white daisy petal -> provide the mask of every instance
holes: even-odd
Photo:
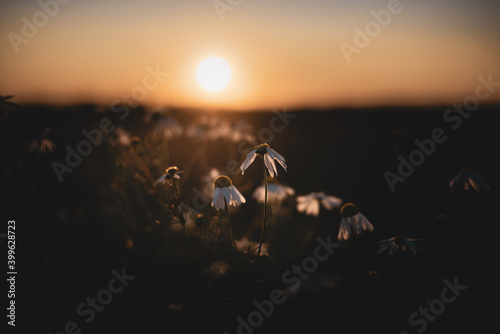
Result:
[[[364,230],[369,229],[367,230],[373,231],[373,226],[368,220],[362,213],[358,213],[361,223],[363,231]]]
[[[156,180],[155,185],[161,182],[165,181],[166,177],[166,174],[163,175],[159,178]]]
[[[274,158],[280,160],[285,161],[285,158],[283,156],[273,149],[269,147],[267,149],[268,153],[272,155],[273,157]]]
[[[253,150],[253,151],[247,154],[247,157],[240,167],[242,174],[243,175],[246,169],[252,164],[255,159],[257,155],[255,152],[257,151],[255,150]]]
[[[349,229],[348,228],[349,233],[349,237],[348,235],[349,239],[351,235],[351,230],[356,231],[356,220],[353,216],[346,218],[348,223]]]
[[[311,215],[316,216],[316,217],[319,216],[320,210],[320,204],[318,200],[316,199],[314,199],[311,201],[310,210]]]
[[[342,219],[339,227],[338,237],[337,235],[338,240],[343,240],[343,231],[344,227]]]
[[[297,205],[297,210],[300,212],[304,212],[307,208],[309,204],[313,197],[308,195],[306,196],[298,196],[297,199],[298,204]]]
[[[213,207],[214,203],[220,194],[220,188],[215,188],[214,193],[213,202],[212,200],[212,205]]]
[[[234,192],[234,186],[230,185],[228,188],[230,195],[231,198],[230,205],[237,206],[241,204],[239,201],[239,199]]]
[[[335,207],[340,207],[342,203],[342,200],[339,198],[332,196],[326,196],[321,199],[321,201],[322,205],[328,210],[330,210],[334,208]]]
[[[363,221],[361,216],[359,212],[355,217],[356,217],[356,233],[359,234],[364,230],[363,227]]]
[[[217,199],[216,206],[216,208],[217,210],[221,210],[225,208],[224,197],[222,190],[221,191]]]
[[[239,192],[237,188],[233,186],[230,186],[231,196],[232,194],[233,202],[237,204],[235,205],[239,205],[242,203],[246,203],[246,200],[243,195]]]
[[[346,218],[342,218],[339,230],[338,239],[341,240],[348,240],[350,236],[350,223],[349,219],[350,217]]]
[[[264,155],[266,161],[267,160],[270,166],[272,166],[272,170],[275,175],[278,176],[276,165],[273,158],[268,154],[267,154]]]
[[[216,188],[214,192],[214,197],[212,202],[212,206],[213,206],[217,209],[215,210],[219,210],[223,208],[223,195],[221,191],[221,188]]]
[[[227,203],[229,204],[231,200],[231,196],[229,190],[229,188],[228,187],[225,187],[221,188],[222,192]]]
[[[386,240],[385,243],[382,244],[378,247],[380,247],[377,253],[378,253],[378,254],[383,252],[388,249],[391,245],[391,242]]]
[[[271,158],[268,154],[264,154],[264,161],[265,165],[267,168],[271,177],[274,177],[275,175],[275,166],[273,167],[274,164],[272,159]]]
[[[287,166],[285,160],[281,155],[271,148],[267,148],[268,154],[271,155],[271,156],[273,160],[277,160],[279,164],[283,167],[286,172],[287,170]]]
[[[472,187],[478,192],[480,192],[480,188],[478,184],[479,183],[477,183],[471,178],[469,178],[469,182]]]

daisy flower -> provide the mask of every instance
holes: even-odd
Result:
[[[39,137],[33,140],[29,147],[28,151],[31,152],[35,151],[44,154],[48,152],[53,152],[56,147],[55,143],[46,137],[50,129],[48,128],[44,130],[43,134]]]
[[[242,203],[246,203],[246,200],[240,192],[233,186],[230,178],[224,175],[220,175],[214,180],[213,184],[215,189],[212,204],[217,210],[225,209],[226,203],[229,207],[229,205],[238,206]]]
[[[472,171],[468,168],[464,168],[459,172],[457,176],[450,181],[448,185],[453,190],[456,185],[462,186],[467,192],[471,187],[479,193],[483,190],[489,190],[490,186],[487,183],[482,176]]]
[[[338,237],[339,240],[348,240],[351,236],[351,228],[358,234],[367,229],[371,231],[374,229],[372,225],[368,220],[359,210],[353,203],[348,203],[343,205],[340,212],[342,217],[341,219]]]
[[[117,144],[118,143],[123,146],[131,146],[132,142],[131,141],[131,137],[128,131],[127,131],[120,126],[118,126],[115,131],[116,139],[116,141],[113,141],[112,144],[113,146]]]
[[[174,166],[167,168],[165,174],[164,174],[159,178],[156,180],[155,185],[159,183],[163,183],[162,184],[173,179],[180,179],[180,174],[184,173],[184,171],[180,171],[179,172],[178,167]]]
[[[413,243],[418,239],[412,239],[402,236],[396,236],[391,238],[379,241],[378,243],[379,249],[377,253],[381,253],[387,250],[389,255],[392,255],[398,252],[402,252],[409,251],[416,255],[418,251],[422,252],[422,250]]]
[[[47,152],[53,152],[56,146],[54,142],[47,138],[44,138],[40,140],[34,140],[31,144],[29,150],[31,152],[36,151],[41,153],[44,154]]]
[[[213,184],[215,189],[212,204],[217,210],[225,209],[228,222],[228,231],[230,243],[230,252],[231,266],[234,270],[233,238],[232,237],[231,224],[230,217],[228,209],[229,205],[238,206],[242,203],[245,203],[246,201],[242,194],[233,186],[230,178],[224,175],[220,175],[215,179]]]
[[[300,212],[305,212],[305,214],[314,216],[318,216],[320,212],[320,202],[326,208],[324,209],[330,210],[336,207],[340,207],[342,203],[342,199],[333,196],[327,195],[323,192],[311,192],[310,194],[302,196],[297,196],[297,210]]]
[[[245,171],[253,162],[258,155],[262,156],[262,157],[271,177],[277,176],[278,175],[276,166],[274,160],[278,161],[279,164],[283,167],[286,172],[287,168],[284,157],[277,152],[273,149],[266,143],[257,146],[253,148],[255,149],[248,154],[245,160],[240,167],[243,176]]]
[[[277,179],[270,179],[268,186],[268,200],[272,203],[281,204],[288,196],[292,196],[295,194],[295,190],[287,186],[278,183]],[[265,199],[265,184],[262,184],[254,190],[253,197],[260,203],[264,203]]]

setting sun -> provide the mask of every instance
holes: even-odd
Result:
[[[216,57],[212,57],[204,59],[198,66],[196,73],[197,80],[200,86],[206,90],[214,92],[219,91],[225,88],[229,83],[231,79],[231,70],[229,64],[224,60],[220,58]]]

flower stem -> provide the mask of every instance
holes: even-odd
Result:
[[[226,214],[228,222],[228,228],[230,244],[230,257],[231,267],[234,273],[235,268],[234,267],[234,261],[233,244],[232,231],[230,218],[228,206],[226,199],[224,198]]]
[[[180,205],[181,201],[180,200],[180,196],[178,190],[177,184],[175,178],[175,176],[173,176],[172,181],[172,185],[174,189],[175,197],[176,195],[177,205]]]
[[[260,256],[263,239],[267,222],[267,197],[268,189],[267,178],[267,174],[266,167],[264,162],[264,158],[262,156],[262,160],[264,179],[265,191],[264,206],[264,210],[263,227],[261,233],[258,251],[257,258],[257,260]]]

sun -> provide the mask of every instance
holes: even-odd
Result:
[[[201,87],[208,91],[214,92],[219,91],[225,88],[230,82],[232,73],[229,64],[224,60],[220,58],[216,57],[209,57],[200,62],[197,68],[196,73],[196,77],[198,82]]]

